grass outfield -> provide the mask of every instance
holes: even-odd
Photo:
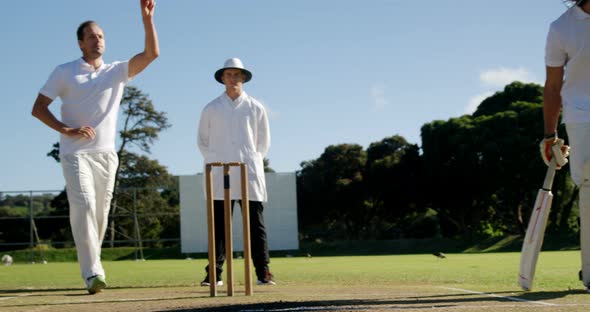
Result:
[[[243,261],[235,259],[236,296],[230,298],[223,296],[224,287],[220,288],[220,297],[210,299],[208,288],[197,286],[204,275],[205,259],[187,260],[109,261],[104,262],[109,287],[105,292],[92,296],[85,295],[77,264],[72,262],[40,264],[19,264],[11,266],[0,266],[0,311],[30,311],[43,307],[43,311],[92,311],[94,306],[106,311],[328,311],[400,310],[421,311],[436,308],[440,311],[456,311],[459,306],[461,311],[539,311],[590,311],[590,294],[586,294],[576,276],[580,266],[579,251],[554,251],[542,253],[539,259],[534,291],[522,292],[516,284],[520,253],[447,254],[446,260],[430,255],[404,255],[272,258],[271,268],[278,286],[255,286],[253,297],[243,295]]]

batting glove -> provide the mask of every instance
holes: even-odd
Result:
[[[540,149],[541,156],[545,164],[548,166],[553,158],[555,156],[556,169],[559,169],[567,163],[568,161],[567,157],[569,156],[569,146],[564,144],[564,139],[558,139],[556,135],[555,137],[542,140],[539,145]]]

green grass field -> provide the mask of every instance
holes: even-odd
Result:
[[[307,307],[314,306],[314,311],[327,311],[390,310],[394,307],[420,311],[433,303],[463,307],[461,311],[483,311],[500,308],[504,311],[534,311],[540,307],[545,311],[590,311],[590,294],[585,293],[576,276],[580,266],[579,251],[553,251],[542,253],[539,259],[534,290],[530,292],[521,292],[517,284],[517,276],[520,254],[515,252],[495,253],[448,254],[445,260],[428,254],[416,255],[348,256],[328,257],[272,257],[271,269],[279,285],[269,287],[255,286],[255,296],[249,297],[243,296],[243,260],[235,259],[234,264],[237,295],[230,299],[224,296],[209,298],[208,288],[197,285],[204,276],[205,259],[184,260],[105,261],[109,289],[98,295],[86,297],[76,262],[65,262],[42,264],[21,264],[0,267],[0,311],[27,311],[41,306],[56,307],[55,311],[75,311],[87,304],[110,305],[107,310],[170,311],[250,311],[254,304],[263,311],[279,311],[285,306],[276,306],[278,301],[297,311],[293,304]],[[524,301],[494,297],[510,296]],[[487,293],[478,295],[468,294],[469,291]],[[337,307],[328,309],[320,308],[328,305]],[[347,299],[342,299],[344,293]]]

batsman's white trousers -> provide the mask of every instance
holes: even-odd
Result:
[[[569,164],[572,178],[576,184],[580,188],[579,199],[580,235],[583,284],[590,287],[590,123],[571,123],[566,125],[569,141],[571,147]]]
[[[101,153],[86,153],[63,155],[60,158],[66,183],[66,188],[70,211],[69,215],[73,236],[77,250],[77,255],[81,271],[81,275],[84,280],[95,275],[106,276],[100,259],[102,243],[108,224],[108,217],[118,162],[118,158],[116,152],[103,152]]]

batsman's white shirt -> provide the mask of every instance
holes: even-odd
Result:
[[[267,196],[263,160],[270,146],[270,134],[267,114],[263,105],[244,91],[234,102],[224,93],[205,106],[201,115],[198,131],[198,146],[204,158],[205,163],[218,162],[242,162],[247,164],[248,170],[249,198],[253,201],[267,201]],[[238,167],[232,167],[230,173],[231,199],[241,199],[240,171]],[[214,166],[213,176],[214,199],[223,200],[223,182],[222,169]]]
[[[590,141],[588,134],[590,129],[590,16],[576,5],[567,11],[551,24],[547,39],[545,63],[550,67],[558,67],[565,66],[565,78],[561,93],[563,109],[563,121],[566,125],[570,146],[572,147],[569,165],[573,180],[580,188],[579,200],[580,230],[583,282],[586,286],[590,285],[590,149],[588,148]]]
[[[563,107],[563,123],[583,123],[590,122],[590,25],[590,15],[586,13],[578,6],[574,6],[561,15],[558,19],[552,22],[548,33],[546,45],[545,62],[548,67],[560,67],[565,66],[565,79],[561,90],[561,94]]]
[[[39,92],[53,100],[58,96],[62,99],[61,112],[61,121],[69,127],[78,128],[84,126],[89,126],[94,128],[97,134],[92,141],[82,137],[78,138],[61,135],[60,142],[60,154],[65,155],[77,153],[100,152],[111,152],[115,150],[116,125],[119,106],[124,90],[125,84],[128,80],[128,62],[114,62],[110,64],[103,63],[97,70],[81,58],[74,61],[57,66],[51,74],[48,80]]]

